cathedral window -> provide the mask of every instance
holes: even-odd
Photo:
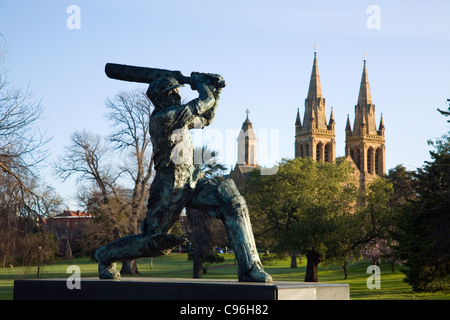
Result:
[[[375,158],[375,172],[377,175],[381,175],[382,174],[382,170],[380,170],[380,165],[382,162],[381,156],[382,157],[381,153],[381,149],[379,147],[376,151]]]
[[[316,146],[316,161],[323,161],[323,159],[324,147],[322,142],[319,142]]]
[[[373,174],[374,174],[375,170],[375,166],[374,159],[375,161],[374,149],[371,147],[370,147],[367,152],[367,169],[368,173]]]

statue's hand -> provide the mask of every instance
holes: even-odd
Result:
[[[207,85],[209,89],[216,93],[216,92],[220,93],[220,91],[224,86],[225,88],[225,82],[221,76],[217,74],[206,73],[192,72],[191,74],[192,84],[191,82],[191,87],[193,90],[197,90],[198,86],[201,84],[199,83]]]
[[[191,82],[190,85],[192,90],[198,90],[198,88],[202,86],[205,82],[205,80],[202,73],[196,72],[192,72],[190,78],[191,78]]]

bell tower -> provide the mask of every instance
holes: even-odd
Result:
[[[295,157],[312,157],[315,161],[334,162],[336,157],[335,152],[335,123],[332,109],[328,124],[326,118],[325,101],[322,92],[317,59],[317,46],[315,46],[314,58],[307,98],[305,100],[305,108],[303,120],[303,126],[302,124],[299,110],[297,111],[295,141]]]
[[[242,125],[239,135],[237,139],[238,148],[237,153],[238,157],[237,162],[233,169],[232,167],[229,175],[229,179],[232,179],[235,183],[238,189],[241,190],[245,187],[245,180],[248,173],[254,170],[259,168],[257,161],[257,138],[254,130],[252,124],[249,119],[249,114],[250,112],[247,108],[246,113],[247,115],[245,120]]]
[[[250,112],[247,108],[246,113],[247,114],[246,119],[243,124],[239,135],[237,140],[238,144],[238,160],[237,164],[245,166],[257,167],[257,140],[255,132],[254,132],[252,124],[249,119],[249,114]]]
[[[355,117],[352,130],[350,123],[349,117],[347,118],[346,131],[346,146],[345,150],[347,158],[353,161],[360,174],[360,186],[363,188],[377,177],[386,174],[385,157],[385,132],[384,123],[382,115],[380,121],[378,129],[376,128],[375,111],[375,106],[372,101],[368,78],[366,62],[366,55],[364,52],[364,58],[363,69],[358,99],[355,109]]]

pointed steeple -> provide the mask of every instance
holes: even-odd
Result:
[[[314,60],[311,75],[307,99],[314,98],[322,98],[322,92],[319,73],[318,67],[317,56],[317,46],[314,53]]]
[[[320,129],[327,130],[327,121],[325,111],[325,98],[323,98],[318,68],[317,57],[317,50],[315,50],[314,55],[314,60],[311,75],[307,98],[305,100],[305,113],[304,113],[302,130],[307,130]]]
[[[355,107],[355,119],[353,127],[353,134],[376,134],[377,132],[376,124],[375,119],[375,106],[372,102],[371,94],[369,85],[367,69],[366,60],[366,54],[364,51],[364,62],[357,105]],[[359,131],[363,128],[363,131]]]
[[[364,105],[371,104],[372,104],[372,102],[369,84],[368,75],[366,65],[366,54],[364,51],[364,61],[363,72],[362,74],[360,88],[358,100],[358,104]]]
[[[384,126],[383,116],[381,113],[380,125],[379,126],[379,130],[386,128]]]
[[[329,123],[330,124],[335,122],[334,116],[333,107],[331,107],[331,111]]]
[[[357,104],[355,106],[355,116],[353,124],[353,132],[348,116],[346,127],[346,133],[345,152],[346,160],[350,161],[354,168],[359,181],[359,190],[364,191],[372,183],[377,176],[381,176],[385,174],[385,140],[383,119],[381,119],[378,131],[375,119],[375,106],[372,101],[368,78],[366,53],[364,52],[363,68]]]
[[[383,115],[381,114],[380,122],[378,132],[379,135],[384,135],[385,126],[384,125]]]
[[[333,111],[333,107],[331,107],[331,111],[330,118],[328,125],[328,130],[334,130],[335,124],[334,114]]]
[[[347,116],[346,131],[346,132],[350,132],[352,131],[351,128],[349,117],[349,113]]]
[[[301,128],[301,121],[300,117],[299,108],[297,110],[297,114],[296,121],[295,123],[297,127]]]
[[[311,157],[315,160],[319,161],[334,162],[336,158],[335,151],[335,127],[334,114],[332,109],[329,120],[327,121],[325,102],[326,99],[323,97],[318,67],[317,56],[317,45],[315,45],[314,58],[310,80],[308,94],[305,100],[305,109],[302,123],[300,123],[300,116],[298,110],[297,115],[295,143],[295,157]]]

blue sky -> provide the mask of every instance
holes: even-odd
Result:
[[[258,156],[261,164],[269,166],[282,158],[294,156],[294,126],[297,109],[303,114],[313,60],[314,44],[318,45],[319,72],[328,116],[333,106],[336,124],[336,156],[345,154],[345,126],[348,113],[353,122],[363,64],[363,52],[367,51],[367,66],[373,102],[376,107],[376,122],[383,115],[386,131],[386,169],[402,164],[412,171],[429,159],[427,140],[437,138],[448,131],[448,124],[435,108],[447,109],[446,99],[450,97],[450,1],[333,1],[197,0],[127,0],[82,1],[44,0],[37,1],[1,0],[0,5],[0,33],[6,43],[3,70],[7,70],[8,81],[15,87],[30,87],[36,100],[42,99],[46,117],[38,126],[53,138],[48,146],[52,154],[49,163],[62,154],[73,132],[82,129],[105,135],[111,130],[105,116],[105,100],[114,96],[118,91],[146,87],[141,84],[122,82],[106,78],[103,65],[110,62],[178,70],[187,75],[192,71],[220,73],[228,83],[222,94],[218,112],[209,132],[203,135],[203,142],[221,151],[223,162],[230,166],[236,162],[233,131],[241,127],[247,107],[255,130],[261,140],[275,138],[276,146],[268,144],[268,151]],[[43,178],[64,196],[69,197],[77,190],[73,180],[62,184],[52,176],[50,168],[42,172]],[[69,29],[66,23],[71,14],[66,11],[71,4],[80,8],[80,29]],[[188,87],[182,91],[188,99],[195,97]],[[369,9],[375,4],[378,14]]]

